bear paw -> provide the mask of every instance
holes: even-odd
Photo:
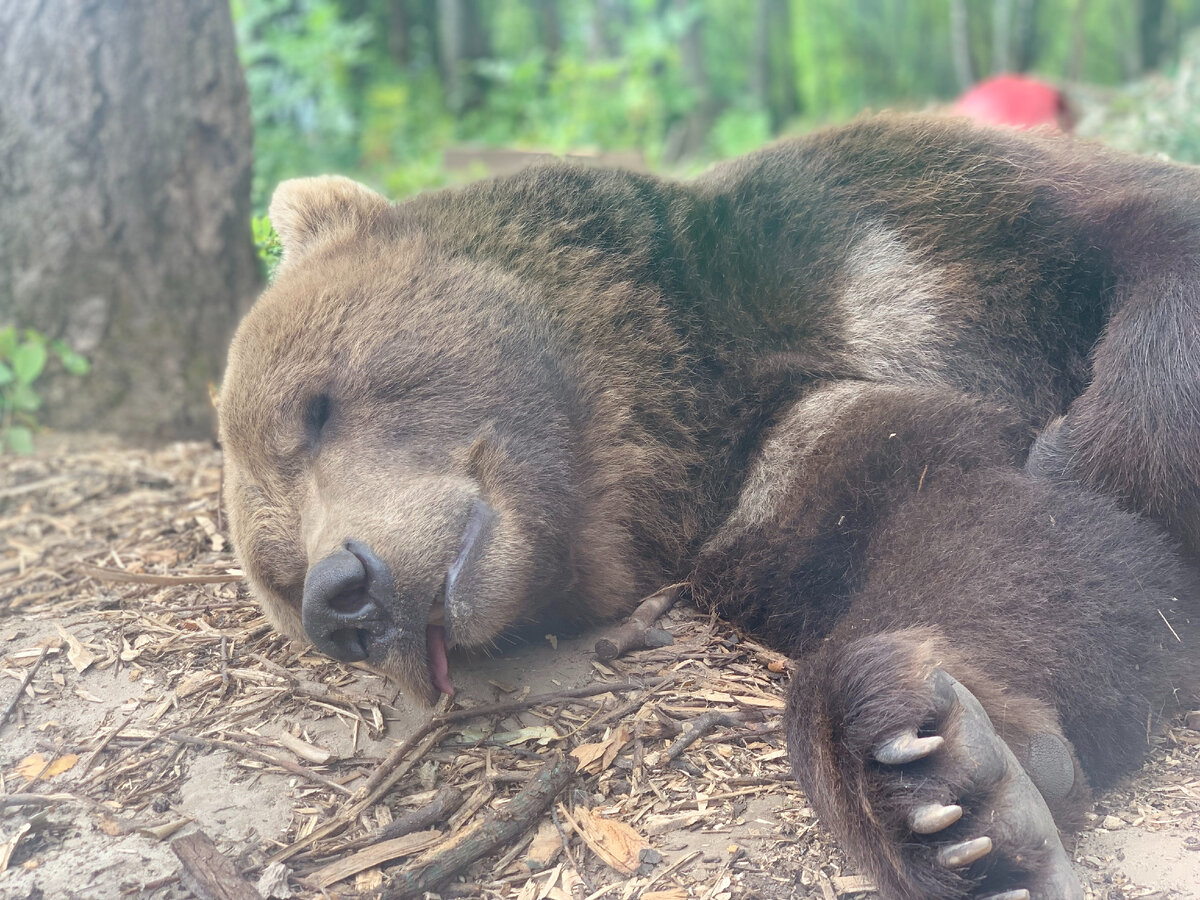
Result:
[[[914,856],[904,868],[939,867],[971,884],[968,896],[1001,900],[1079,900],[1084,896],[1038,783],[1059,779],[1072,765],[1067,745],[1054,735],[1038,735],[1037,750],[1024,767],[997,732],[977,698],[945,670],[935,669],[929,681],[933,704],[933,717],[878,743],[870,752],[893,810],[903,813],[905,788],[912,798],[903,819],[909,833],[901,843],[901,852]],[[942,797],[930,803],[927,788],[938,783]],[[929,881],[945,881],[930,871]],[[913,789],[921,783],[927,790]]]

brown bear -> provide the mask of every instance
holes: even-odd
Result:
[[[337,176],[281,184],[270,211],[286,251],[278,275],[233,339],[220,409],[232,534],[252,587],[275,625],[340,659],[364,661],[396,676],[420,698],[452,690],[446,648],[483,645],[552,609],[590,619],[614,617],[663,584],[687,579],[695,599],[798,659],[787,716],[793,768],[819,814],[891,898],[1061,898],[1082,896],[1057,832],[1076,821],[1091,785],[1105,785],[1141,760],[1148,723],[1196,683],[1200,472],[1200,173],[1055,137],[1001,133],[950,120],[882,116],[772,147],[687,182],[558,164],[394,204]]]

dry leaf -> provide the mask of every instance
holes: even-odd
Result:
[[[673,888],[668,890],[647,892],[640,895],[640,900],[687,900],[688,895],[686,890],[681,888]]]
[[[123,835],[127,833],[126,827],[116,819],[106,814],[102,814],[97,826],[100,831],[106,835],[115,837]]]
[[[69,754],[56,758],[52,763],[40,753],[35,753],[22,760],[17,767],[17,773],[28,780],[32,781],[38,778],[49,779],[65,772],[74,767],[79,758],[76,754]]]
[[[578,771],[585,772],[588,766],[601,760],[608,746],[607,742],[596,742],[579,745],[569,753],[578,760]]]
[[[639,867],[641,851],[650,846],[644,837],[631,827],[621,822],[594,815],[581,807],[577,812],[577,820],[590,848],[609,866],[624,875],[633,875]]]
[[[579,763],[578,769],[582,772],[586,771],[592,774],[606,770],[611,765],[623,747],[627,745],[631,739],[629,732],[623,725],[608,738],[599,742],[581,744],[571,751],[570,755],[576,758]],[[596,764],[593,769],[587,768]]]
[[[605,752],[601,767],[603,770],[609,768],[615,760],[620,751],[632,740],[631,735],[627,728],[622,725],[613,733],[608,742],[608,747]]]
[[[549,725],[543,726],[528,726],[515,731],[496,734],[492,738],[498,742],[512,745],[534,740],[543,745],[561,738],[554,727]]]
[[[95,662],[96,656],[88,650],[84,646],[78,639],[68,632],[60,625],[55,626],[68,646],[67,657],[78,673],[82,673]]]

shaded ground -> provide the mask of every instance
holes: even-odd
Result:
[[[594,637],[536,636],[492,659],[457,659],[454,668],[460,706],[516,703],[515,713],[468,716],[394,761],[404,776],[376,799],[355,805],[390,752],[429,718],[369,671],[338,665],[275,635],[248,600],[221,530],[218,453],[200,444],[135,451],[100,438],[55,448],[49,440],[33,458],[0,457],[0,714],[16,698],[13,714],[0,731],[0,897],[193,897],[170,840],[200,829],[251,883],[276,859],[273,896],[313,897],[374,895],[426,847],[434,853],[476,826],[526,784],[545,758],[569,749],[588,762],[533,830],[458,875],[442,895],[525,900],[646,897],[652,900],[873,896],[817,823],[803,795],[789,782],[779,724],[785,675],[775,656],[687,609],[670,614],[676,645],[602,666],[589,653]],[[1094,898],[1200,898],[1200,734],[1177,723],[1158,742],[1143,773],[1101,799],[1076,851],[1077,868]],[[389,859],[361,857],[372,832],[427,804],[447,785],[463,793],[458,810],[387,846]],[[730,717],[671,761],[668,751],[688,723],[713,710]],[[567,698],[562,691],[593,682],[617,687],[588,697]],[[363,870],[336,880],[326,865],[353,858]],[[30,685],[18,699],[17,687],[36,665]],[[616,870],[624,862],[640,866],[632,876]]]

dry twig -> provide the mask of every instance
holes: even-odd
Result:
[[[46,658],[51,649],[49,645],[45,645],[39,655],[22,680],[15,694],[0,715],[0,729],[1,731],[16,708],[21,697]]]
[[[531,828],[569,782],[576,769],[576,759],[562,754],[556,754],[533,775],[528,784],[501,809],[486,814],[481,821],[465,828],[440,847],[432,849],[401,869],[395,876],[395,887],[383,895],[390,900],[403,900],[433,889],[496,848],[512,841]]]
[[[597,640],[594,651],[601,661],[611,661],[633,650],[659,648],[673,643],[673,637],[663,629],[657,627],[656,622],[675,602],[685,583],[677,583],[663,588],[642,601],[625,623],[608,636]]]

